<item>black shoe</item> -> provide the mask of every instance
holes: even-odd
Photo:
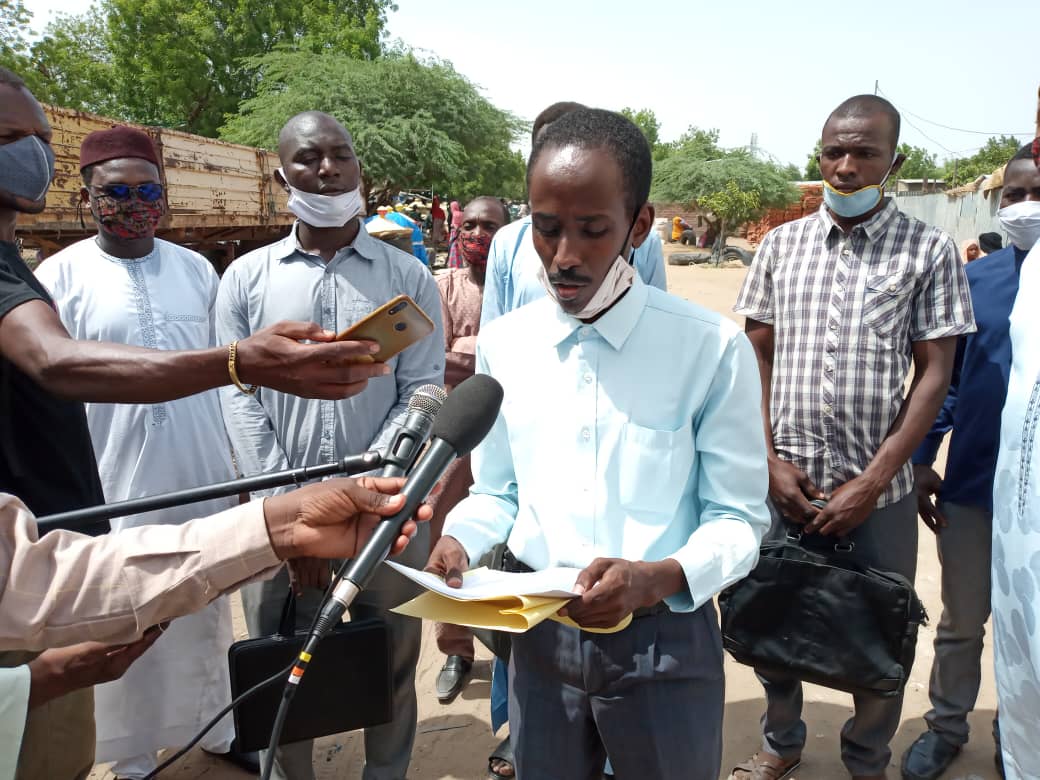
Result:
[[[446,660],[436,679],[436,692],[439,702],[443,704],[449,703],[455,699],[461,691],[472,668],[472,661],[466,659],[459,655],[449,655]]]
[[[217,753],[203,749],[203,751],[209,755],[232,764],[245,771],[255,775],[259,775],[261,770],[259,754],[257,751],[242,752],[237,749],[237,742],[233,742],[230,750],[225,753]]]
[[[961,747],[946,741],[934,731],[929,730],[920,736],[903,755],[901,769],[903,780],[935,780],[941,776],[961,751]]]

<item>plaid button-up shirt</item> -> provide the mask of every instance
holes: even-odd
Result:
[[[961,335],[975,330],[969,287],[953,241],[944,233],[902,213],[890,199],[878,214],[844,234],[822,205],[819,212],[770,230],[757,252],[733,311],[774,327],[774,352],[770,407],[774,447],[778,456],[804,470],[821,490],[829,492],[862,473],[878,451],[902,405],[904,384],[912,359],[912,342]],[[913,488],[912,466],[907,461],[877,503],[881,508],[906,496]]]

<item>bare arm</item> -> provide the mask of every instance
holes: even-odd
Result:
[[[34,299],[17,306],[0,319],[0,353],[55,396],[91,402],[153,403],[175,399],[229,384],[227,347],[185,351],[156,350],[109,343],[71,339],[55,311],[42,300]],[[240,380],[307,397],[339,399],[360,393],[369,379],[389,371],[383,364],[350,362],[353,358],[376,351],[372,342],[338,342],[322,344],[299,344],[300,339],[327,342],[334,336],[312,323],[283,322],[253,334],[238,345],[238,372]]]
[[[913,342],[914,376],[910,389],[893,424],[874,457],[861,475],[837,489],[829,502],[812,523],[810,530],[819,529],[822,534],[845,534],[861,524],[874,508],[878,500],[897,473],[909,459],[933,424],[946,396],[950,381],[956,352],[957,336]]]

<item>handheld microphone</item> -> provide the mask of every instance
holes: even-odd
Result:
[[[477,374],[460,383],[447,397],[433,424],[430,446],[408,478],[402,490],[406,498],[405,505],[394,515],[381,521],[370,539],[356,557],[345,564],[345,573],[324,607],[312,633],[312,639],[319,639],[340,620],[359,592],[368,584],[381,562],[386,558],[404,523],[412,516],[454,459],[466,455],[487,435],[497,418],[503,396],[502,386],[490,376]]]
[[[384,477],[401,477],[407,474],[415,462],[419,453],[429,436],[435,418],[447,396],[446,391],[438,385],[428,384],[420,387],[414,392],[409,402],[406,417],[398,427],[394,436],[388,444],[383,457],[384,468],[380,474]]]

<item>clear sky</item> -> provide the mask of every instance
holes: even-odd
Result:
[[[994,133],[1018,134],[1024,143],[1034,132],[1040,65],[1031,28],[1037,0],[873,0],[857,5],[839,0],[730,0],[645,3],[631,0],[524,0],[520,2],[397,0],[398,10],[389,17],[389,37],[451,61],[456,69],[478,84],[493,103],[529,120],[551,102],[569,99],[604,108],[652,108],[661,122],[662,140],[676,139],[689,125],[719,129],[724,147],[747,145],[756,132],[760,149],[803,168],[828,112],[846,97],[879,88],[903,113],[903,141],[930,149],[943,161],[951,151],[965,157]],[[81,12],[90,0],[30,0],[36,29],[42,28],[55,10]],[[978,132],[956,132],[931,123]]]

